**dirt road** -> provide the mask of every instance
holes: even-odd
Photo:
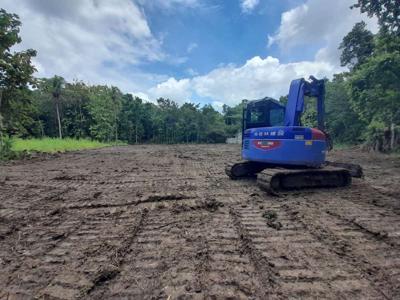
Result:
[[[45,159],[40,158],[0,166],[0,299],[29,299],[34,297],[70,299],[85,298],[219,299],[225,297],[248,299],[326,298],[337,299],[400,299],[400,159],[392,156],[367,154],[354,150],[334,152],[331,156],[342,161],[364,164],[366,179],[355,179],[352,188],[297,192],[276,197],[270,196],[259,190],[254,180],[230,181],[224,173],[224,164],[239,158],[239,147],[223,145],[158,146],[150,145],[111,148],[65,154]]]

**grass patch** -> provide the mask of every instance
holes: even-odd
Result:
[[[72,151],[90,149],[100,148],[115,145],[110,143],[103,143],[98,141],[94,141],[89,139],[76,139],[68,138],[62,139],[54,138],[28,139],[12,138],[12,150],[16,152],[23,152],[21,151],[33,152],[54,153],[59,152]],[[122,145],[119,142],[118,145]]]
[[[355,144],[343,143],[334,143],[333,145],[333,149],[336,150],[345,150],[351,148],[355,146]]]

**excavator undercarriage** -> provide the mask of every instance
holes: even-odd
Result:
[[[321,168],[302,168],[287,166],[275,166],[271,164],[249,161],[241,161],[227,166],[225,170],[226,174],[232,179],[257,178],[257,183],[260,188],[269,192],[274,193],[285,190],[295,190],[309,188],[343,187],[351,185],[352,177],[359,178],[363,176],[362,169],[359,165],[327,161]]]

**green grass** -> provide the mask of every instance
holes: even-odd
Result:
[[[68,138],[62,139],[54,138],[28,139],[12,138],[12,150],[18,152],[26,151],[29,152],[39,152],[50,153],[81,150],[100,148],[114,145],[116,144],[104,143],[87,139],[76,139]],[[118,145],[122,145],[119,142]]]
[[[351,148],[355,146],[354,144],[340,143],[335,143],[334,141],[333,148],[335,150],[345,150]]]

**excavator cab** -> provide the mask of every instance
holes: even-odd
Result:
[[[264,127],[283,126],[284,122],[285,111],[286,107],[276,100],[272,98],[267,97],[260,100],[251,101],[247,103],[246,107],[243,112],[243,130],[254,128]]]

